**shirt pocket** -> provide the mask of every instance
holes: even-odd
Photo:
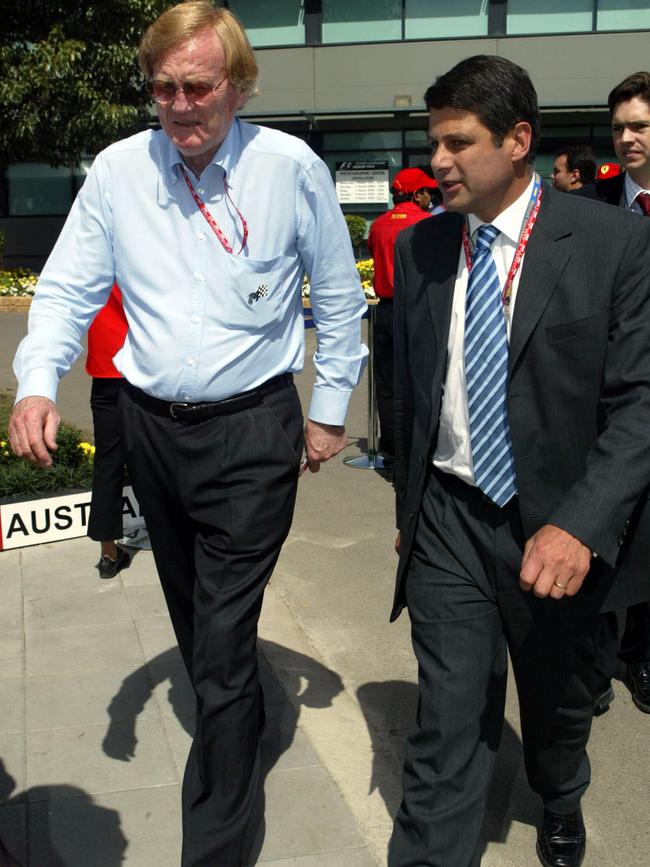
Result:
[[[228,260],[229,264],[229,291],[227,324],[231,327],[254,331],[264,329],[281,318],[284,297],[295,262],[291,257],[284,255],[265,260],[259,260],[231,255]]]

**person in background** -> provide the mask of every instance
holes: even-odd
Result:
[[[90,538],[100,542],[100,557],[97,568],[102,579],[112,578],[131,564],[131,553],[116,541],[123,536],[123,520],[122,507],[125,459],[119,427],[119,396],[125,381],[113,363],[113,359],[124,343],[128,327],[118,286],[114,284],[108,302],[97,315],[88,331],[88,345],[86,372],[92,377],[91,398],[95,447],[91,507],[87,533]]]
[[[30,312],[28,334],[19,347],[13,366],[20,384],[8,434],[13,452],[41,466],[50,466],[59,417],[54,401],[59,380],[80,353],[83,334],[118,282],[129,331],[113,363],[126,380],[120,396],[120,428],[129,477],[144,517],[173,626],[196,697],[195,732],[184,775],[182,867],[240,867],[247,862],[246,842],[254,837],[264,711],[257,659],[257,627],[265,589],[291,525],[303,452],[311,474],[346,447],[345,418],[351,395],[363,372],[368,351],[361,341],[361,319],[367,309],[347,230],[328,167],[303,141],[278,131],[243,122],[235,114],[256,91],[258,67],[245,31],[232,13],[205,0],[189,0],[166,10],[148,29],[140,42],[140,65],[149,82],[161,125],[114,144],[97,156],[40,278]],[[306,424],[292,374],[303,367],[304,341],[301,289],[304,273],[309,273],[317,341],[316,378]]]
[[[400,232],[417,222],[432,216],[431,207],[434,195],[439,202],[436,181],[419,168],[406,168],[398,172],[392,182],[391,193],[394,207],[380,216],[372,223],[368,237],[368,248],[374,264],[374,289],[379,301],[375,314],[373,361],[376,386],[377,409],[380,423],[380,435],[379,448],[384,458],[384,464],[390,475],[394,458],[393,389],[393,264],[395,240]]]
[[[562,192],[572,192],[588,198],[598,198],[595,182],[597,163],[594,151],[590,146],[581,144],[572,144],[556,150],[554,165],[550,175],[553,187]]]
[[[630,75],[615,87],[608,96],[614,150],[623,168],[622,172],[597,183],[598,194],[604,202],[623,208],[646,218],[650,216],[650,72],[640,71]],[[631,693],[635,706],[644,713],[650,714],[650,603],[643,602],[630,607],[618,617],[613,611],[605,615],[605,633],[602,639],[603,653],[602,657],[603,679],[601,694],[597,701],[596,713],[604,713],[614,696],[610,681],[621,661],[624,671],[623,678]],[[645,558],[650,578],[650,560],[645,552]]]

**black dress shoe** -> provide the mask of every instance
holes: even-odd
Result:
[[[630,690],[635,705],[642,711],[650,714],[650,662],[628,664],[626,669],[625,682]]]
[[[121,571],[129,567],[131,563],[131,554],[119,544],[117,544],[118,557],[114,560],[105,555],[101,555],[100,560],[96,565],[101,579],[110,579],[114,577]]]
[[[615,698],[615,693],[610,683],[607,688],[602,691],[594,700],[594,705],[593,714],[597,717],[607,712],[611,703]]]
[[[545,809],[542,827],[538,834],[537,847],[537,853],[541,863],[546,867],[580,867],[584,858],[586,846],[586,833],[580,808],[570,814],[558,814]]]

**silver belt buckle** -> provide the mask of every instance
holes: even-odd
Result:
[[[175,413],[175,408],[179,407],[182,408],[187,408],[191,405],[188,403],[174,402],[170,404],[169,411],[170,417],[175,420],[180,420]]]

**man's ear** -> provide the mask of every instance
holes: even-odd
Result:
[[[513,143],[512,148],[512,155],[513,161],[519,161],[527,158],[531,146],[532,136],[532,130],[530,124],[525,121],[519,121],[513,128],[511,134]]]

